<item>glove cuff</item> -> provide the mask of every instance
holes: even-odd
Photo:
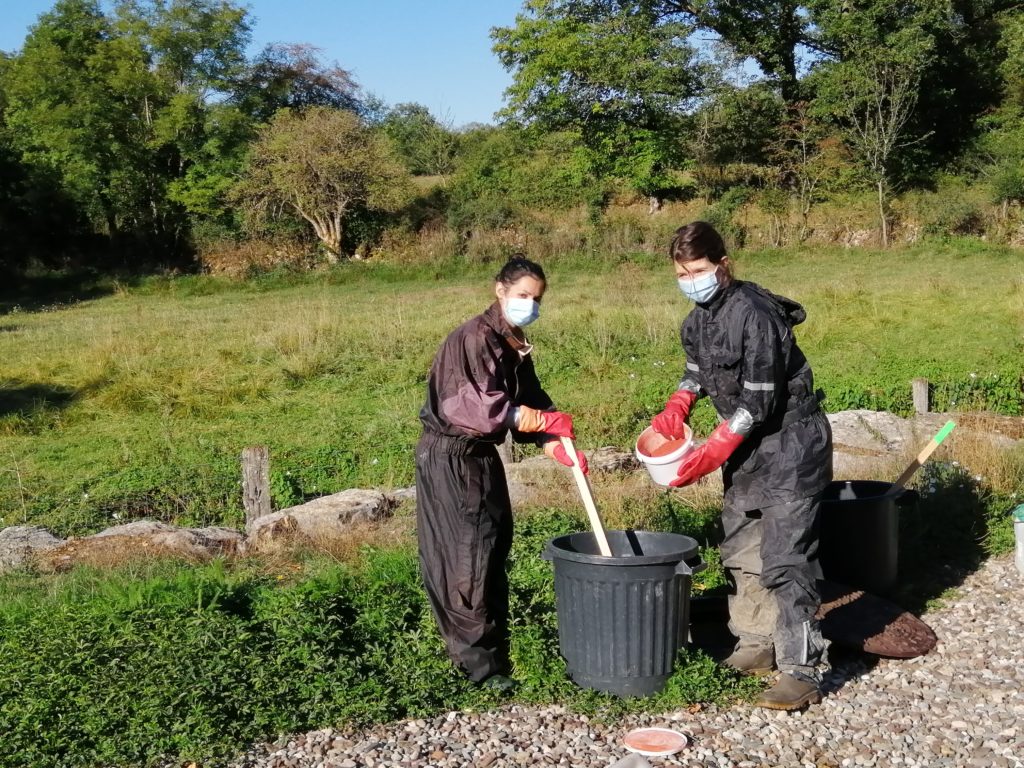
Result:
[[[687,389],[679,389],[668,398],[667,406],[674,406],[682,408],[684,412],[688,413],[694,402],[698,399],[696,393]]]
[[[544,422],[543,413],[536,409],[525,406],[521,406],[517,408],[515,428],[519,431],[527,433],[532,432],[539,432],[543,430],[544,426]]]
[[[718,425],[708,438],[708,443],[714,443],[727,449],[727,456],[745,440],[746,435],[733,431],[730,421],[725,421]]]

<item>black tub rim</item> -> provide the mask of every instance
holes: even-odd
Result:
[[[615,541],[632,534],[643,534],[648,536],[669,537],[679,540],[681,546],[678,551],[651,555],[618,555],[606,556],[599,554],[590,554],[565,548],[565,544],[575,537],[595,539],[593,532],[585,531],[557,536],[548,540],[541,555],[544,560],[560,560],[598,566],[635,567],[687,563],[695,573],[705,565],[700,560],[699,543],[691,537],[675,533],[626,529],[626,530],[606,530],[613,552],[616,551]]]
[[[845,479],[831,481],[822,492],[821,501],[830,504],[836,503],[846,505],[865,503],[876,504],[879,500],[888,498],[893,500],[897,505],[902,506],[916,499],[918,495],[917,491],[911,488],[902,488],[893,492],[891,482],[876,480]],[[855,491],[861,488],[872,491],[872,495],[858,495],[853,499],[839,499],[839,493],[845,486],[849,482]]]

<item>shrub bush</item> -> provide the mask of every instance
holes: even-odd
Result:
[[[737,219],[737,214],[753,195],[753,191],[746,187],[734,187],[729,189],[711,206],[705,210],[701,218],[710,223],[716,228],[726,241],[729,250],[741,249],[744,245],[746,236],[746,229]]]
[[[488,132],[468,150],[459,170],[451,180],[449,222],[457,231],[478,228],[500,228],[529,220],[529,210],[566,210],[581,205],[593,204],[604,197],[604,189],[590,174],[587,163],[571,134],[553,134],[536,141],[523,132],[511,129],[502,129]]]
[[[979,235],[985,233],[989,208],[982,189],[964,184],[954,179],[943,179],[935,191],[919,191],[908,193],[898,200],[895,207],[900,218],[906,223],[918,225],[924,234],[935,237],[943,237],[963,235]]]
[[[199,251],[197,258],[203,271],[213,275],[221,275],[234,278],[249,278],[261,273],[283,268],[305,270],[312,268],[319,262],[313,244],[284,240],[277,242],[254,239],[238,241],[230,238],[204,244]]]

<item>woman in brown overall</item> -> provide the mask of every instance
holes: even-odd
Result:
[[[511,504],[505,474],[497,449],[511,429],[514,440],[541,445],[548,456],[570,467],[571,463],[558,437],[573,437],[572,417],[556,410],[537,379],[524,327],[536,319],[547,282],[540,266],[522,257],[514,257],[496,275],[495,300],[488,309],[455,329],[441,345],[429,373],[426,401],[419,415],[424,430],[416,449],[417,531],[421,570],[429,600],[452,662],[472,680],[503,688],[510,686],[507,561],[513,528]],[[586,472],[585,458],[577,451],[577,461]]]

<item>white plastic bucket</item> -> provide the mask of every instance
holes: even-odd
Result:
[[[689,426],[684,424],[684,436],[678,440],[672,440],[663,436],[650,427],[644,430],[636,440],[635,453],[638,460],[645,466],[654,482],[667,487],[677,476],[677,471],[683,459],[692,449],[693,442],[692,431]],[[666,452],[666,447],[675,443],[679,444]]]

